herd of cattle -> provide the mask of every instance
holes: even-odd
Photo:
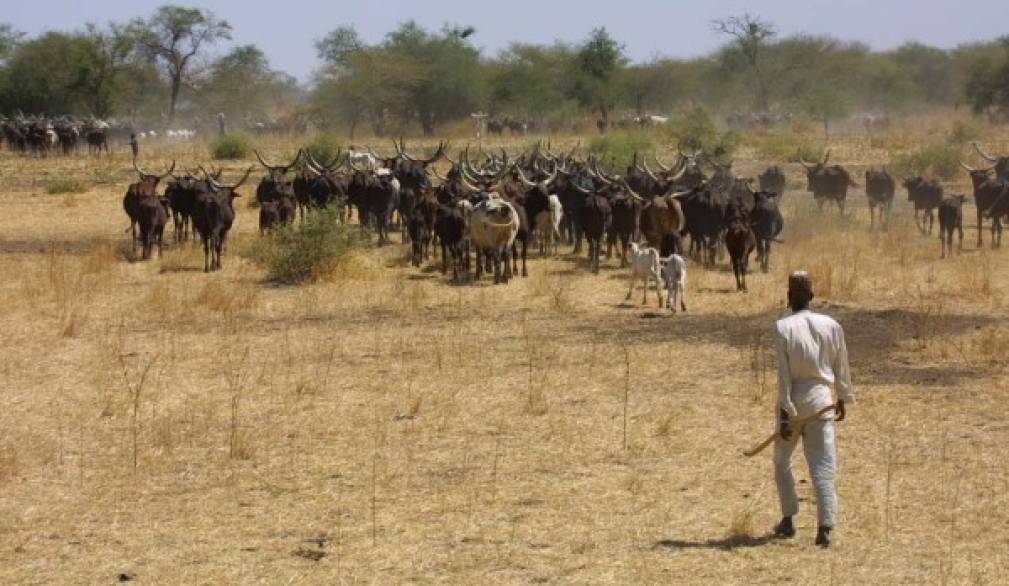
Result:
[[[82,120],[67,116],[55,118],[19,115],[8,119],[0,117],[0,133],[9,150],[19,153],[43,156],[56,153],[66,155],[73,154],[85,145],[89,153],[94,154],[109,151],[109,139],[124,134],[128,137],[130,131],[105,121],[93,119]]]
[[[638,156],[621,175],[594,158],[554,152],[540,145],[514,159],[506,152],[482,154],[472,161],[468,147],[452,160],[443,142],[429,159],[412,157],[402,141],[394,141],[395,152],[386,158],[370,150],[341,152],[329,162],[320,162],[304,148],[287,164],[276,164],[255,153],[266,173],[256,189],[261,233],[304,218],[311,210],[335,207],[345,222],[356,208],[361,229],[372,228],[380,245],[387,244],[397,215],[404,244],[410,242],[412,264],[419,266],[440,246],[442,274],[451,269],[455,280],[492,271],[495,283],[506,283],[515,274],[527,275],[527,250],[537,242],[541,252],[554,251],[565,241],[576,255],[586,246],[590,270],[598,273],[604,242],[609,257],[617,247],[621,267],[651,248],[665,264],[675,255],[688,254],[706,267],[713,267],[720,252],[727,251],[739,290],[745,290],[749,258],[755,250],[761,269],[767,271],[772,247],[785,225],[778,204],[785,190],[786,178],[782,167],[770,166],[755,179],[735,177],[731,164],[680,148],[677,160],[667,165],[652,156],[653,166]],[[234,200],[253,171],[251,166],[235,184],[221,184],[221,172],[202,168],[175,175],[175,163],[161,175],[146,171],[133,162],[140,181],[130,185],[123,203],[131,222],[135,248],[142,245],[144,259],[150,258],[154,246],[161,248],[163,231],[172,217],[175,241],[183,242],[198,234],[204,246],[206,271],[220,269],[224,243],[235,219]],[[904,181],[920,231],[930,234],[938,211],[943,257],[952,246],[953,231],[962,232],[962,196],[944,197],[943,187],[934,181],[915,176]],[[1000,246],[1002,220],[1009,212],[1009,157],[992,157],[975,144],[978,153],[993,164],[985,170],[968,167],[978,211],[978,245],[983,218],[992,218],[992,245]],[[850,187],[858,186],[844,167],[828,164],[830,151],[816,164],[799,159],[806,172],[807,188],[820,206],[833,201],[842,211]],[[889,173],[884,169],[865,172],[865,188],[873,226],[878,212],[884,228],[888,223],[896,185]],[[444,159],[451,166],[443,176],[434,164]],[[170,177],[163,196],[158,195],[159,183]]]

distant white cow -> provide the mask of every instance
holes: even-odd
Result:
[[[366,151],[358,151],[351,148],[348,152],[348,159],[352,166],[360,168],[364,170],[369,170],[374,171],[380,167],[377,157],[371,153]]]
[[[662,259],[663,267],[662,272],[667,292],[667,306],[674,314],[676,311],[677,297],[679,299],[681,310],[685,312],[687,309],[685,304],[686,270],[686,264],[684,260],[680,255],[673,254],[666,259]]]
[[[534,225],[537,235],[541,255],[547,254],[556,255],[558,251],[560,236],[560,227],[563,216],[563,207],[557,195],[548,195],[548,209],[537,214]]]
[[[634,285],[639,277],[643,279],[643,294],[642,305],[647,304],[648,285],[651,280],[655,280],[656,294],[659,308],[662,308],[662,278],[659,252],[655,248],[647,247],[642,248],[636,243],[631,242],[630,249],[631,283],[626,299],[630,300],[633,294]]]

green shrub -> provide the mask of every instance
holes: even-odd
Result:
[[[243,134],[235,133],[215,137],[210,144],[210,149],[212,157],[216,160],[237,159],[243,159],[251,156],[254,148],[252,141],[249,137]]]
[[[47,193],[51,195],[73,193],[82,193],[87,191],[87,187],[83,182],[73,179],[62,179],[49,182],[46,188]]]
[[[953,125],[950,135],[950,141],[959,144],[963,144],[980,139],[982,135],[982,127],[973,119],[956,120]]]
[[[256,242],[247,253],[248,257],[267,270],[268,279],[277,283],[293,285],[320,280],[330,272],[338,259],[359,246],[359,229],[345,224],[341,221],[335,205],[329,209],[308,215],[303,223],[284,227]]]
[[[612,167],[615,172],[622,173],[632,163],[635,153],[644,156],[654,150],[654,141],[651,136],[642,132],[615,132],[593,138],[589,144],[589,152]]]
[[[780,128],[765,133],[753,134],[750,138],[758,157],[763,160],[796,162],[800,157],[810,161],[819,161],[823,158],[822,142],[809,133],[802,133],[786,128]]]
[[[717,158],[731,155],[738,145],[740,139],[736,133],[731,131],[721,132],[712,114],[704,107],[698,106],[672,117],[666,124],[665,129],[666,139],[671,143],[681,145],[686,150],[701,150],[706,154]]]
[[[315,160],[322,164],[327,164],[334,160],[340,151],[341,147],[340,141],[335,136],[324,134],[316,137],[314,141],[307,146],[307,150]]]
[[[956,178],[960,171],[959,162],[961,154],[959,147],[942,142],[933,142],[921,146],[909,152],[898,155],[894,158],[893,169],[897,175],[903,177],[917,175],[948,180]]]

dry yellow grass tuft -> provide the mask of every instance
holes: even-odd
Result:
[[[623,302],[628,277],[612,258],[593,276],[582,257],[530,258],[529,275],[505,286],[449,284],[435,259],[420,270],[408,267],[401,244],[343,255],[317,282],[297,288],[273,286],[240,252],[257,238],[255,211],[241,206],[221,272],[204,275],[202,247],[168,242],[163,259],[134,262],[120,200],[132,173],[128,154],[103,158],[22,159],[0,152],[0,172],[9,188],[0,195],[0,354],[4,391],[0,426],[0,583],[104,583],[124,573],[149,582],[383,582],[768,583],[785,581],[863,583],[1000,583],[1008,573],[1009,503],[1004,462],[1009,455],[1006,394],[1006,251],[974,248],[974,227],[968,224],[964,254],[940,261],[937,237],[921,238],[900,195],[889,230],[870,232],[863,195],[855,189],[844,218],[832,209],[819,212],[802,190],[784,196],[785,244],[775,245],[769,274],[753,273],[748,294],[737,294],[724,258],[713,271],[689,265],[686,314]],[[798,540],[782,543],[766,538],[777,516],[769,456],[747,460],[738,453],[770,430],[776,386],[769,324],[784,312],[783,282],[798,267],[814,273],[818,307],[839,319],[848,334],[858,399],[839,428],[841,516],[835,550],[827,555],[813,548],[813,494],[804,482]],[[834,158],[859,173],[931,136],[910,125],[877,137],[855,135],[836,139]],[[145,149],[145,168],[207,161],[205,145],[166,145]],[[42,195],[49,181],[66,177],[94,186],[67,206],[61,197]],[[745,147],[733,169],[752,176],[764,165]],[[295,151],[296,138],[279,138],[265,145],[269,155]],[[224,176],[235,176],[251,161],[230,161]],[[484,146],[514,148],[529,140],[505,139]],[[797,164],[786,165],[791,185],[802,185]],[[555,150],[573,146],[578,137],[555,139]],[[411,149],[431,149],[435,141],[410,141]],[[1009,145],[986,135],[994,151]],[[954,120],[932,120],[947,133]]]

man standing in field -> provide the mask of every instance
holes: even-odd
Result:
[[[790,538],[796,534],[792,518],[798,511],[798,498],[791,466],[791,457],[800,437],[817,498],[818,528],[815,545],[830,547],[830,533],[836,522],[837,498],[835,487],[836,458],[834,422],[845,419],[845,404],[853,401],[846,344],[842,327],[830,317],[810,311],[808,307],[814,296],[812,280],[806,272],[798,271],[789,276],[788,303],[794,314],[775,322],[774,335],[777,352],[779,396],[777,406],[780,438],[775,442],[774,459],[775,478],[783,517],[775,529],[775,536]],[[837,399],[835,404],[831,395],[831,385],[835,388]]]

